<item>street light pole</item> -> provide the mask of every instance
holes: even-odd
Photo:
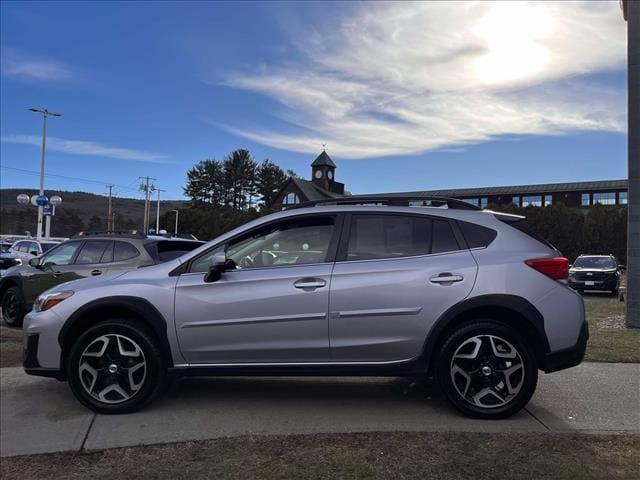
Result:
[[[160,230],[159,225],[160,227],[160,193],[167,191],[159,188],[156,188],[157,194],[158,194],[157,201],[156,223],[156,235],[158,235]]]
[[[179,210],[175,209],[176,210],[171,210],[171,212],[175,212],[176,214],[175,223],[174,236],[176,236],[177,238],[178,232],[178,222]]]
[[[58,117],[62,114],[50,112],[47,109],[41,110],[34,108],[29,108],[29,111],[43,114],[43,125],[42,144],[40,170],[40,175],[39,196],[44,196],[45,159],[46,143],[46,138],[47,120],[48,116],[54,116]],[[43,206],[39,204],[38,209],[37,232],[37,239],[41,240],[43,231],[42,225],[43,221]],[[49,236],[50,232],[50,216],[47,216],[46,224],[46,236]]]

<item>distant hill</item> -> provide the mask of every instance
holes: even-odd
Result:
[[[93,230],[106,229],[106,222],[108,207],[108,198],[103,195],[73,191],[59,191],[47,190],[47,196],[60,195],[64,202],[57,210],[52,222],[52,236],[69,236],[83,230]],[[0,234],[23,234],[26,229],[35,235],[37,213],[37,209],[31,205],[18,205],[16,198],[20,193],[37,194],[37,190],[19,189],[0,189]],[[144,216],[144,200],[128,198],[121,198],[113,197],[112,202],[112,208],[115,214],[115,229],[120,230],[141,229]],[[160,201],[160,215],[170,210],[186,207],[189,201],[175,200]],[[155,226],[156,202],[152,201],[151,212],[151,226]],[[162,229],[170,226],[161,225]]]

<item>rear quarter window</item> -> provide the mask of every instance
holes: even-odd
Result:
[[[466,241],[469,248],[484,248],[491,244],[498,234],[495,230],[469,222],[458,221],[459,226]]]

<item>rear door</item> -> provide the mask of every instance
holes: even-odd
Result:
[[[105,275],[109,270],[109,266],[113,259],[114,241],[101,239],[86,240],[75,260],[75,273],[82,277]]]
[[[429,331],[435,322],[447,309],[465,298],[472,289],[477,271],[477,264],[450,220],[425,215],[385,214],[351,214],[345,228],[331,281],[329,326],[332,357],[333,361],[386,362],[408,360],[420,354]]]

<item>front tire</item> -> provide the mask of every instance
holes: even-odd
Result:
[[[22,326],[23,319],[25,315],[25,308],[24,301],[21,289],[17,286],[11,286],[4,291],[0,300],[2,313],[2,317],[6,324],[13,327],[18,327]]]
[[[100,413],[113,414],[126,413],[138,409],[150,401],[161,392],[166,382],[167,368],[157,340],[141,325],[129,320],[109,320],[95,325],[82,334],[71,346],[66,365],[67,377],[72,391],[78,400],[93,411]]]
[[[502,323],[492,320],[477,320],[464,324],[447,336],[440,349],[436,367],[436,374],[440,387],[449,401],[459,410],[469,417],[484,419],[497,419],[509,417],[519,411],[528,403],[536,388],[538,373],[537,363],[534,351],[518,331]]]

